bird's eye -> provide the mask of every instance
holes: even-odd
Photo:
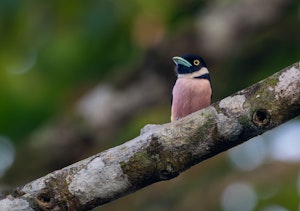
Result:
[[[196,59],[196,60],[193,61],[193,63],[196,67],[197,66],[200,64],[200,61]]]

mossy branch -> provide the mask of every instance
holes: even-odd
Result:
[[[60,170],[56,171],[16,189],[13,193],[0,200],[0,210],[88,210],[100,205],[104,204],[156,182],[173,178],[185,170],[198,163],[221,152],[248,140],[287,121],[300,115],[300,61],[255,84],[187,117],[175,122],[162,125],[149,125],[144,128],[141,135],[119,146],[107,150]]]

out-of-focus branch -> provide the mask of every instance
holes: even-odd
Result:
[[[236,1],[233,3],[224,3],[224,1],[211,1],[209,5],[198,17],[197,24],[198,28],[197,32],[199,40],[199,48],[211,57],[216,57],[213,59],[225,59],[235,54],[233,53],[241,48],[241,43],[249,38],[254,32],[258,31],[262,28],[275,22],[280,16],[280,14],[284,12],[284,9],[293,1],[287,0],[272,0],[269,2],[263,2],[259,0],[244,0],[240,1]]]
[[[198,163],[221,152],[248,140],[293,118],[300,114],[300,61],[262,81],[255,84],[187,117],[173,123],[153,126],[149,125],[142,130],[142,134],[134,139],[123,144],[100,153],[60,170],[54,172],[18,188],[14,193],[0,200],[0,210],[87,210],[111,201],[156,182],[173,178],[185,170]]]

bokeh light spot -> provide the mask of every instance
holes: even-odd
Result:
[[[0,177],[2,177],[7,169],[11,166],[14,160],[15,154],[15,150],[13,145],[9,139],[3,136],[0,136]]]
[[[253,188],[249,185],[245,183],[234,183],[227,186],[222,195],[222,207],[224,211],[241,211],[241,210],[245,211],[249,211],[254,209],[257,203],[257,197],[255,192]]]

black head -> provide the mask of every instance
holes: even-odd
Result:
[[[187,74],[192,73],[198,71],[203,67],[207,68],[206,67],[206,64],[204,60],[199,56],[188,54],[189,55],[184,55],[180,57],[176,56],[172,58],[174,62],[176,65],[176,70],[178,74]]]

